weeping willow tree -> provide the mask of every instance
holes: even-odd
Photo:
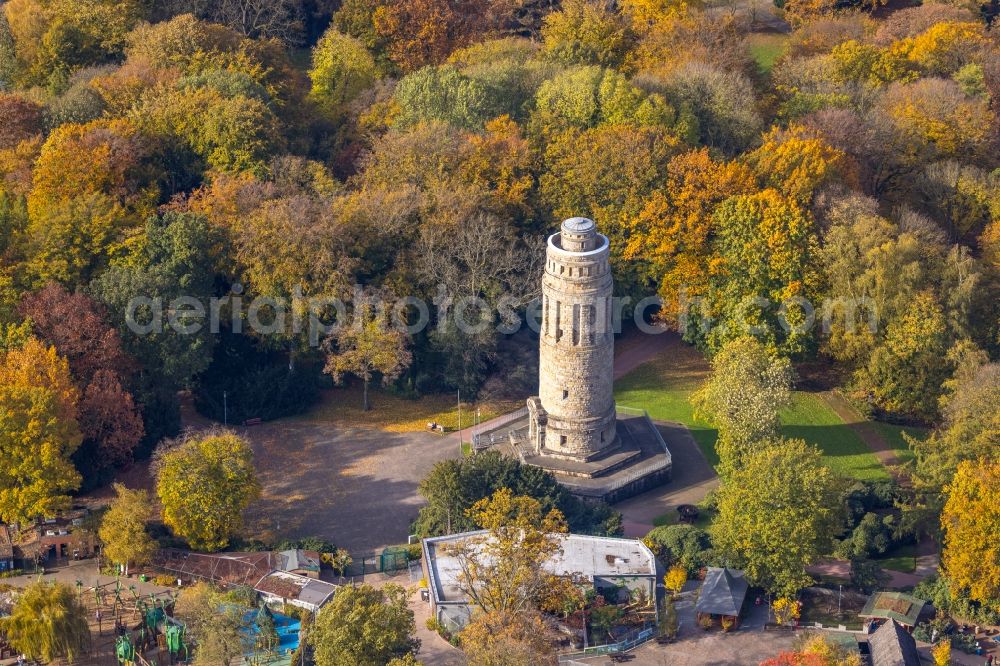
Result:
[[[0,621],[0,631],[5,632],[10,645],[30,658],[48,662],[61,657],[71,662],[89,651],[91,636],[86,617],[86,610],[77,598],[73,589],[68,585],[57,582],[48,583],[39,581],[28,586],[17,600],[10,616]]]

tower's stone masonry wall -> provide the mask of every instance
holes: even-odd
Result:
[[[546,427],[537,429],[536,448],[552,455],[582,459],[588,459],[617,445],[613,391],[613,374],[612,285],[607,238],[597,233],[593,221],[573,217],[562,224],[561,232],[549,238],[542,288],[542,328],[540,338],[540,377],[539,398],[547,418]]]

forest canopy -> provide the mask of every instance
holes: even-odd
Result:
[[[1000,353],[1000,53],[989,5],[953,0],[894,10],[870,3],[793,0],[760,11],[668,1],[419,0],[227,0],[223,2],[111,0],[10,0],[0,5],[0,368],[17,398],[3,418],[10,428],[33,432],[27,451],[61,443],[38,477],[46,498],[4,498],[0,516],[22,516],[64,504],[67,492],[96,485],[179,429],[178,390],[191,389],[201,410],[218,418],[220,394],[238,389],[248,404],[271,406],[274,416],[310,403],[326,374],[378,381],[406,395],[458,389],[474,397],[504,362],[510,319],[524,316],[536,295],[543,240],[568,215],[589,216],[609,238],[616,289],[633,304],[649,295],[663,300],[650,314],[711,356],[750,333],[773,356],[834,367],[848,397],[869,414],[939,427],[917,458],[961,465],[962,402]],[[447,307],[432,308],[426,327],[404,334],[335,335],[293,323],[313,316],[325,325],[368,308],[373,299],[399,304],[398,315],[411,324],[420,314],[407,303],[475,303],[463,315],[480,326],[457,326]],[[217,331],[194,317],[209,299],[218,299]],[[948,481],[925,468],[920,476],[938,496]],[[0,497],[34,470],[0,476]],[[292,302],[287,318],[249,303]],[[315,298],[340,299],[343,309],[302,305]],[[272,397],[294,385],[294,400]]]

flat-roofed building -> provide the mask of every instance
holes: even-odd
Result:
[[[551,557],[544,567],[558,576],[571,577],[581,585],[593,586],[598,592],[624,589],[645,594],[648,599],[655,600],[657,576],[656,556],[640,540],[572,534],[558,535],[561,550]],[[459,558],[451,552],[454,547],[470,539],[488,538],[488,532],[484,530],[424,539],[422,543],[423,553],[422,565],[429,589],[429,598],[433,617],[453,631],[467,624],[471,616],[471,603],[463,589],[460,578],[461,568]]]

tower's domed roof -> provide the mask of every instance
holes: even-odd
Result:
[[[596,232],[596,225],[594,221],[590,219],[582,217],[572,217],[563,221],[562,226],[562,231],[572,234],[586,234]]]

